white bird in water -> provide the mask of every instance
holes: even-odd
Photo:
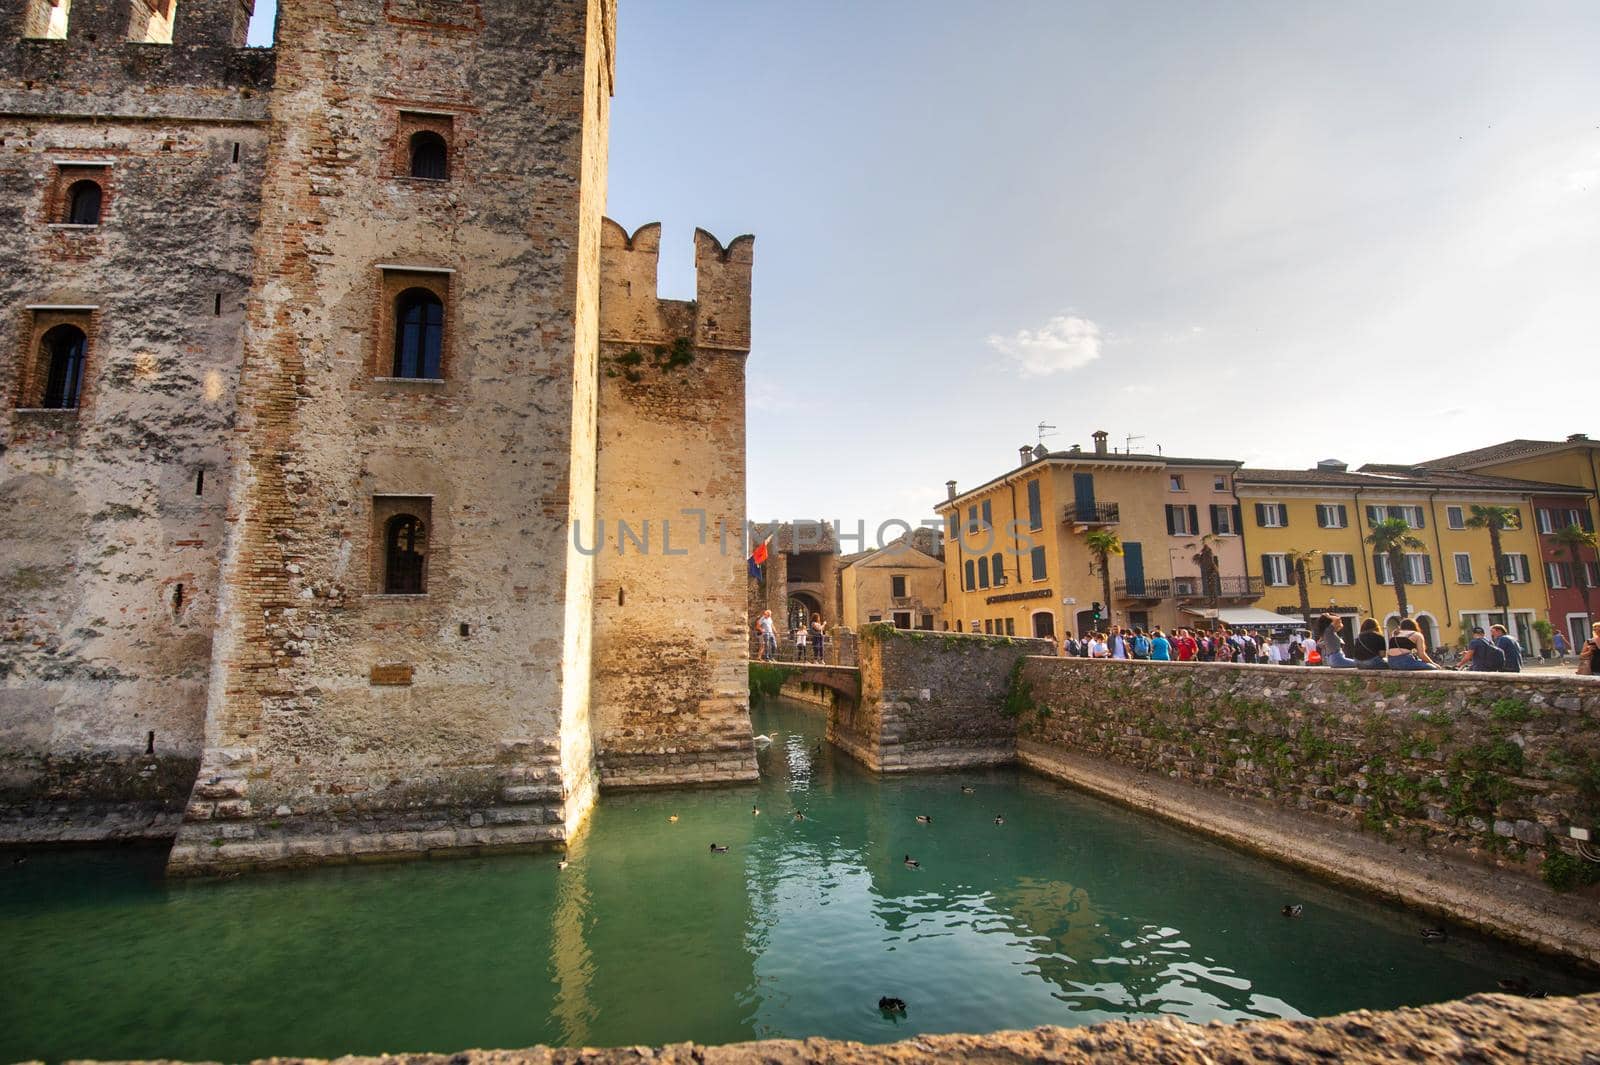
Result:
[[[770,746],[773,741],[774,737],[767,735],[759,734],[754,736],[754,743],[759,747],[765,747]]]

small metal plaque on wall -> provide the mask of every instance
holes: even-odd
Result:
[[[370,683],[374,686],[411,686],[413,679],[413,666],[406,664],[387,664],[373,666],[370,674]]]

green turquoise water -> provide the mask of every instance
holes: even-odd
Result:
[[[0,1060],[151,1057],[235,1061],[264,1056],[451,1050],[541,1043],[608,1045],[815,1035],[883,1042],[921,1032],[977,1031],[1169,1014],[1196,1020],[1289,1017],[1431,1002],[1495,988],[1498,978],[1521,977],[1554,993],[1594,991],[1600,984],[1531,955],[1458,931],[1442,944],[1421,941],[1422,918],[1330,887],[1011,769],[879,780],[831,749],[813,750],[823,728],[818,714],[777,702],[756,709],[756,728],[777,738],[762,755],[763,782],[747,788],[606,796],[561,872],[555,854],[264,875],[217,883],[163,882],[161,851],[32,852],[24,864],[0,863]],[[904,1017],[885,1017],[875,1006],[881,994],[906,1000]],[[1297,921],[1279,914],[1288,902],[1305,906]]]

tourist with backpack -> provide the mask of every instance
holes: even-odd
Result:
[[[1488,639],[1483,628],[1479,626],[1472,629],[1472,638],[1457,669],[1478,672],[1500,672],[1505,664],[1505,656],[1502,650]]]

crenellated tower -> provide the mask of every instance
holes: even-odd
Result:
[[[614,787],[755,779],[757,775],[749,716],[745,600],[745,362],[750,349],[750,286],[754,239],[743,235],[725,247],[705,230],[695,231],[696,300],[663,300],[656,295],[660,225],[645,225],[632,235],[608,219],[602,236],[602,274],[598,507],[591,546],[597,549],[593,718],[603,786]]]

